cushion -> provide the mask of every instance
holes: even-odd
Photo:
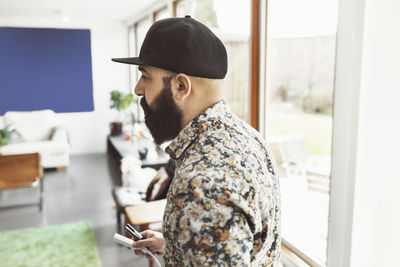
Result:
[[[140,160],[133,156],[129,155],[122,158],[121,161],[122,183],[122,186],[127,187],[135,187],[141,191],[145,191],[155,175],[158,173],[155,169],[147,167],[142,169],[141,164],[142,164]]]
[[[49,138],[51,141],[60,142],[65,142],[69,144],[70,144],[69,135],[67,129],[62,127],[53,127],[50,133]]]
[[[19,132],[15,129],[13,130],[12,130],[10,134],[11,136],[10,140],[8,144],[13,144],[18,143],[25,142],[25,140]]]
[[[142,197],[142,192],[141,192],[134,188],[120,187],[115,187],[112,192],[113,197],[119,208],[123,208],[128,206],[145,204],[145,202]]]
[[[51,110],[38,110],[40,111],[24,112],[9,112],[5,113],[3,120],[4,120],[4,124],[8,126],[10,130],[15,129],[19,132],[24,139],[29,142],[34,141],[41,141],[48,140],[51,130],[55,123],[55,113]]]
[[[153,179],[149,185],[147,189],[146,196],[146,201],[152,201],[166,198],[167,193],[172,180],[168,175],[165,169],[161,168],[157,173],[157,174]]]

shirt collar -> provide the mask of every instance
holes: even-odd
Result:
[[[221,101],[213,105],[200,114],[181,130],[177,137],[173,140],[165,150],[169,154],[172,159],[177,160],[182,154],[189,146],[205,129],[219,121],[228,114],[231,113],[230,109],[225,100],[221,100]]]

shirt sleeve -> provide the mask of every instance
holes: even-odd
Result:
[[[184,199],[182,209],[176,209],[175,213],[178,244],[175,244],[184,257],[182,259],[185,266],[249,266],[251,262],[251,258],[250,254],[253,244],[253,236],[249,224],[249,220],[246,210],[247,203],[239,195],[223,186],[203,177],[196,177],[191,179],[184,196],[180,197]]]

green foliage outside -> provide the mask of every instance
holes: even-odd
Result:
[[[195,18],[199,18],[197,19],[210,27],[218,27],[216,13],[214,9],[214,0],[204,0],[200,1],[197,1],[197,6],[195,14]]]
[[[214,0],[198,0],[196,1],[184,1],[183,3],[183,7],[185,14],[186,15],[190,15],[197,20],[203,23],[209,27],[214,27],[218,28],[217,17],[214,7]],[[193,10],[193,5],[196,5],[194,6],[195,10]]]
[[[268,135],[278,135],[299,134],[303,136],[310,154],[313,155],[331,155],[332,133],[332,117],[328,115],[312,114],[301,112],[286,113],[282,112],[273,112],[270,116],[270,118],[266,126]]]

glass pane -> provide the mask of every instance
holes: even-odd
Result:
[[[187,0],[178,2],[177,7],[177,16],[182,17],[186,15],[190,15],[197,20],[203,23],[212,29],[215,34],[222,40],[227,50],[228,58],[228,72],[224,82],[224,97],[227,101],[235,114],[242,119],[248,122],[250,121],[250,78],[249,74],[250,64],[250,30],[251,20],[250,16],[251,0]],[[229,12],[226,11],[229,7]]]
[[[138,56],[143,42],[148,30],[152,24],[152,22],[149,18],[145,18],[147,19],[141,21],[137,24],[136,31],[136,42],[135,40],[136,47],[136,51],[135,56]],[[144,116],[142,108],[138,105],[137,104],[136,119],[137,119],[141,121],[144,121]],[[133,86],[132,93],[137,83],[137,82],[140,78],[140,73],[138,70],[137,66],[132,66],[135,70],[136,76],[136,80],[131,81]]]
[[[140,50],[140,49],[148,30],[151,26],[152,25],[152,21],[148,18],[146,19],[141,21],[137,24],[136,33],[136,51],[138,57]]]
[[[281,171],[282,223],[282,237],[288,242],[322,266],[326,265],[330,170],[332,127],[332,109],[334,78],[335,49],[338,0],[269,0],[267,20],[267,92],[265,132]]]
[[[129,40],[129,57],[136,57],[136,44],[135,39],[136,41],[135,35],[135,31],[133,26],[129,28],[128,36]],[[137,67],[133,65],[129,65],[130,80],[131,86],[131,91],[133,92],[135,84],[135,83],[137,80],[137,73],[136,71]]]
[[[163,9],[155,13],[155,21],[156,21],[167,18],[171,17],[172,16],[168,13],[168,9],[166,8]]]

